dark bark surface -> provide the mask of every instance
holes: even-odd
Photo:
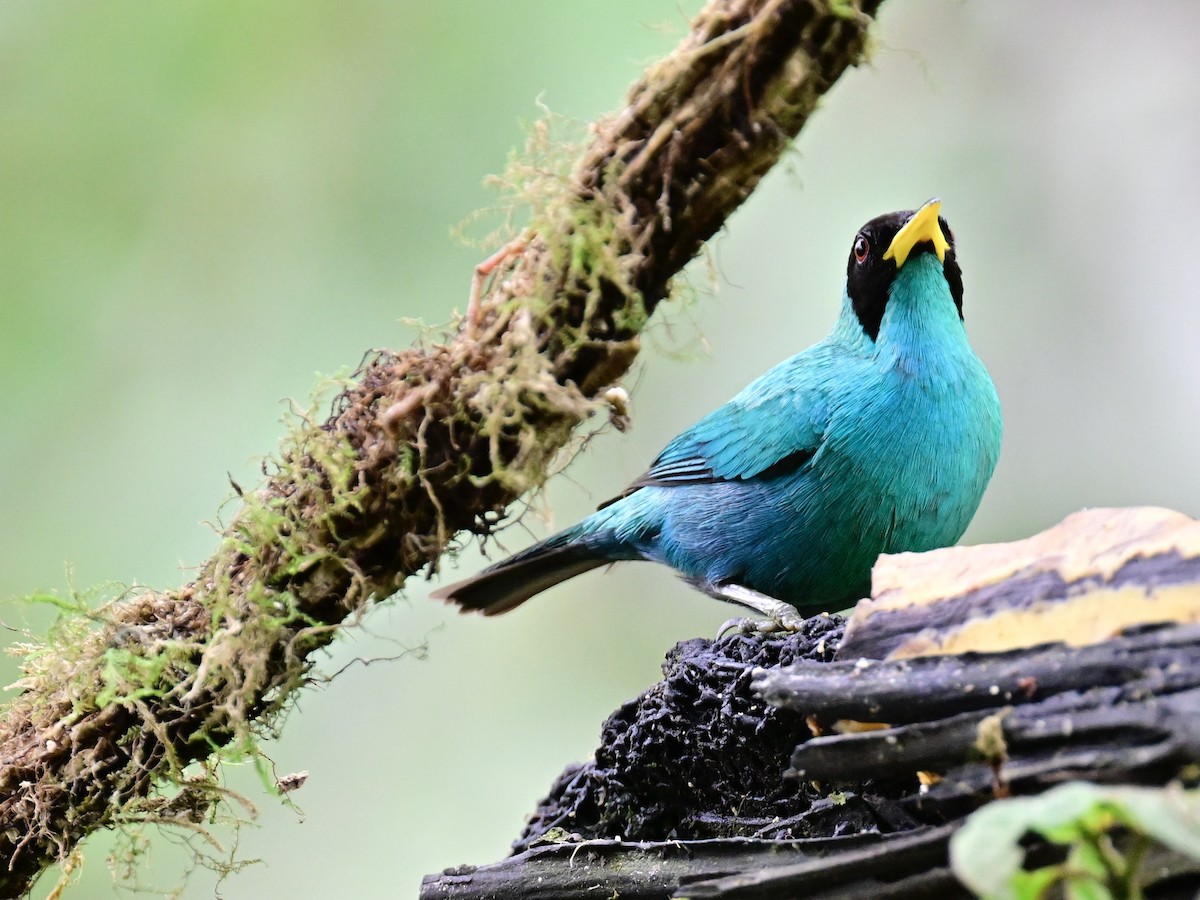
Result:
[[[539,805],[513,849],[524,850],[555,833],[565,832],[587,838],[620,838],[636,841],[693,840],[727,837],[793,838],[827,834],[832,818],[847,818],[847,831],[875,827],[877,815],[869,804],[856,795],[835,809],[820,793],[798,782],[781,779],[795,745],[811,736],[802,714],[764,704],[750,689],[756,667],[786,665],[801,659],[820,665],[830,660],[845,623],[838,617],[810,618],[804,631],[786,636],[731,635],[717,642],[697,639],[678,644],[666,657],[663,680],[616,711],[604,724],[599,747],[589,763],[566,769]]]
[[[426,879],[423,897],[587,897],[600,886],[638,897],[967,897],[948,869],[947,842],[967,814],[997,797],[1035,793],[1072,778],[1112,784],[1164,785],[1200,759],[1200,626],[1150,626],[1088,648],[1045,646],[999,653],[884,661],[831,661],[844,627],[837,617],[811,619],[806,630],[790,635],[733,635],[716,642],[697,640],[677,645],[664,664],[664,679],[609,718],[593,761],[567,770],[540,805],[507,861]],[[1150,896],[1191,896],[1200,885],[1198,864],[1165,853]],[[1030,863],[1054,861],[1055,848],[1032,844]]]

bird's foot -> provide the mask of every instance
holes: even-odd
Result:
[[[745,617],[737,617],[727,620],[718,631],[718,638],[733,630],[746,634],[753,633],[794,632],[800,630],[805,619],[794,606],[765,594],[737,584],[725,584],[715,585],[707,584],[700,587],[714,597],[747,607],[767,618],[757,619]]]
[[[726,620],[718,630],[716,638],[718,640],[730,633],[755,634],[793,633],[799,630],[800,624],[805,620],[789,606],[793,611],[792,615],[785,614],[779,618],[770,618],[764,619],[749,617],[734,617]]]

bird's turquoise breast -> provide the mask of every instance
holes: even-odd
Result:
[[[838,523],[848,543],[860,545],[873,559],[881,552],[919,551],[950,545],[963,534],[978,506],[997,460],[1000,441],[1000,412],[995,390],[981,363],[964,343],[961,350],[928,363],[915,372],[893,367],[877,370],[871,387],[853,391],[843,408],[835,408],[830,433],[813,465],[822,465],[829,474],[823,494],[829,520],[844,516]]]

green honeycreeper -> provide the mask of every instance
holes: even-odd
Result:
[[[465,609],[496,615],[575,575],[615,561],[645,559],[667,564],[705,593],[755,609],[781,627],[796,627],[800,610],[840,610],[869,592],[871,569],[879,554],[939,548],[957,542],[975,513],[998,459],[1002,429],[999,400],[987,371],[968,343],[962,317],[963,285],[952,232],[940,214],[940,200],[931,200],[918,210],[885,214],[866,223],[853,239],[840,315],[827,338],[769,370],[728,402],[673,439],[652,466],[622,494],[579,523],[434,594]]]

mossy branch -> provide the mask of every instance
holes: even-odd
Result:
[[[244,750],[278,726],[279,714],[309,675],[311,655],[372,600],[389,596],[411,575],[433,566],[459,533],[488,534],[514,500],[539,485],[578,424],[603,406],[603,392],[626,372],[638,349],[638,333],[671,281],[771,168],[838,75],[861,58],[877,0],[712,0],[676,51],[644,72],[618,115],[595,124],[590,144],[565,175],[539,187],[531,222],[496,263],[455,334],[443,345],[370,355],[323,423],[302,423],[267,467],[266,485],[251,493],[195,581],[175,591],[143,591],[64,620],[44,645],[27,649],[20,695],[4,711],[0,728],[0,897],[19,897],[46,866],[67,856],[92,830],[137,820],[199,824],[221,794],[203,764],[215,754]]]

